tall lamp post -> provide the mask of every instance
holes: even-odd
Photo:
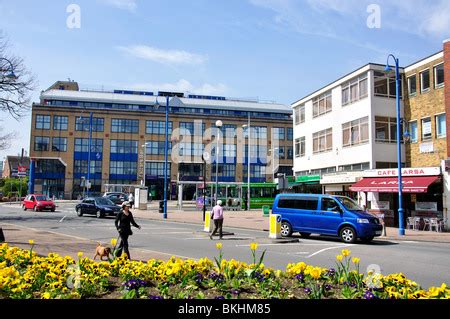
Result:
[[[216,158],[216,178],[215,197],[215,204],[217,204],[218,198],[218,170],[219,152],[219,144],[220,134],[220,130],[223,124],[221,120],[217,120],[215,124],[217,129],[216,146],[215,156]]]
[[[250,211],[250,189],[251,171],[250,166],[251,158],[250,154],[251,150],[250,148],[251,144],[251,127],[250,116],[250,112],[248,112],[248,124],[245,124],[241,126],[245,129],[246,127],[248,130],[248,150],[247,154],[248,159],[247,164],[248,171],[247,186],[247,210]]]
[[[400,89],[401,79],[399,69],[399,60],[394,55],[390,54],[387,59],[385,70],[386,74],[392,73],[392,69],[389,64],[389,60],[392,56],[395,62],[396,86],[396,102],[397,124],[397,150],[398,172],[398,202],[399,228],[399,236],[405,236],[404,219],[404,215],[402,195],[402,187],[403,189],[402,180],[402,176],[401,153],[401,140],[402,136],[401,127],[400,102]]]
[[[166,96],[166,100],[165,119],[165,142],[164,163],[164,199],[163,218],[167,220],[167,181],[168,153],[168,130],[169,122],[168,124],[169,110],[169,96]],[[156,98],[156,102],[155,107],[157,108],[160,106],[157,99]]]

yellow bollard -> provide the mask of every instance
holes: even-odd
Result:
[[[281,237],[281,215],[273,214],[272,214],[270,216],[270,226],[269,230],[270,230],[269,234],[269,238],[274,239],[280,239]]]
[[[204,232],[208,232],[208,233],[212,232],[212,228],[213,224],[211,218],[211,213],[210,211],[206,211],[205,214],[204,228]]]

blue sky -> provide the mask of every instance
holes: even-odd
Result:
[[[402,65],[407,65],[442,49],[442,41],[450,36],[450,0],[399,0],[395,1],[381,0],[175,0],[39,0],[0,0],[0,28],[9,40],[12,52],[23,57],[28,67],[36,76],[39,85],[32,99],[38,101],[39,93],[57,80],[74,79],[83,87],[101,89],[126,88],[148,90],[174,90],[193,93],[255,98],[289,104],[341,76],[369,62],[384,63],[389,52],[397,55]],[[17,131],[17,137],[9,151],[0,151],[0,160],[7,154],[17,154],[22,147],[29,148],[30,117],[24,117],[19,124],[2,113],[4,131]],[[81,10],[81,28],[67,28],[66,21],[70,14],[65,11],[70,4],[78,4]],[[379,5],[381,16],[380,28],[369,28],[366,23],[369,16],[368,5],[373,3]]]

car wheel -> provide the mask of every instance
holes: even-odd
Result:
[[[52,207],[51,212],[55,212],[55,208],[53,208]]]
[[[289,222],[284,221],[281,225],[281,230],[280,232],[282,237],[290,237],[292,234],[292,227]]]
[[[35,212],[39,212],[38,211],[36,204],[33,209]]]
[[[27,211],[27,209],[25,205],[22,205],[22,209],[25,211]]]
[[[311,233],[308,233],[300,232],[301,237],[306,238],[310,237]]]
[[[96,215],[97,218],[103,218],[104,216],[104,214],[100,211],[102,210],[97,210]]]
[[[371,237],[365,237],[361,239],[363,243],[370,243],[374,238],[374,236],[369,236]]]
[[[340,232],[340,237],[344,243],[353,243],[356,241],[357,237],[356,232],[352,227],[346,226],[347,227],[343,227]]]
[[[76,210],[77,216],[82,217],[83,215],[81,208],[77,208]]]

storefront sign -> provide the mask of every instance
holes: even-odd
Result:
[[[427,167],[423,168],[402,168],[402,176],[436,176],[441,174],[441,170],[440,167]],[[366,170],[364,173],[364,177],[393,177],[398,176],[398,169],[381,169],[379,170]]]
[[[437,202],[417,202],[416,201],[415,206],[416,211],[437,211]]]
[[[390,208],[390,202],[388,201],[372,201],[371,204],[372,209],[387,210],[391,209]]]
[[[362,176],[362,171],[361,173],[355,174],[346,173],[342,174],[326,175],[322,176],[321,181],[320,179],[320,184],[352,184],[359,180]]]
[[[428,143],[421,143],[419,146],[420,153],[433,153],[434,151],[434,147],[432,142]]]

